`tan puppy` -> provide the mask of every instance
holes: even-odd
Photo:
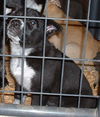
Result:
[[[65,39],[67,43],[66,42],[66,47],[65,52],[67,56],[74,58],[80,58],[93,59],[96,55],[97,52],[100,51],[99,48],[100,50],[100,41],[95,40],[89,31],[88,32],[88,36],[87,40],[85,37],[86,37],[86,27],[81,24],[80,22],[76,21],[69,21],[68,24],[68,31],[65,35],[66,35],[66,39]],[[56,20],[56,22],[62,25],[64,29],[63,31],[58,34],[55,35],[50,38],[49,41],[55,45],[55,47],[62,51],[63,51],[63,45],[65,29],[66,29],[65,27],[66,21],[62,21]],[[57,5],[50,3],[48,5],[48,17],[63,18],[65,18],[65,14],[63,12]],[[85,50],[85,55],[81,54],[83,53],[83,47]],[[86,41],[86,44],[85,42]]]

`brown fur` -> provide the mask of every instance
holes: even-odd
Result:
[[[86,33],[86,27],[81,24],[80,22],[76,21],[69,21],[68,24],[68,33],[66,33],[66,55],[73,58],[82,58],[93,59],[96,55],[97,52],[100,51],[99,49],[100,47],[100,41],[95,40],[89,31],[88,32],[88,36],[87,41],[85,37]],[[56,20],[56,22],[62,25],[64,29],[63,31],[58,34],[55,35],[50,38],[49,41],[55,45],[59,50],[63,51],[63,47],[64,35],[66,27],[66,21]],[[57,5],[49,3],[48,6],[48,17],[63,18],[65,18],[65,14],[63,12]],[[82,56],[83,49],[86,45],[85,52],[87,54],[83,55]],[[84,44],[85,43],[87,44]]]

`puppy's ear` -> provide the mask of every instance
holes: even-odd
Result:
[[[47,37],[50,37],[56,33],[62,31],[62,29],[63,29],[61,25],[60,25],[54,21],[52,20],[48,20],[47,23],[46,31]]]

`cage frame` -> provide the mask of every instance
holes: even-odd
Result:
[[[29,106],[21,105],[11,104],[7,104],[1,103],[0,106],[0,115],[15,116],[27,116],[32,117],[30,116],[39,117],[48,117],[46,116],[53,117],[85,117],[99,117],[100,113],[100,96],[93,96],[85,95],[81,95],[82,82],[80,82],[80,93],[77,95],[66,94],[62,94],[61,92],[57,94],[51,93],[43,93],[43,81],[44,63],[45,59],[62,60],[63,62],[63,66],[65,65],[64,64],[65,60],[72,60],[86,62],[84,61],[89,61],[100,62],[100,60],[85,59],[73,58],[65,58],[65,53],[64,51],[63,58],[51,57],[45,57],[45,51],[46,33],[46,29],[47,21],[48,19],[59,20],[63,20],[67,21],[66,26],[66,30],[68,33],[67,27],[68,29],[68,21],[75,21],[86,22],[86,33],[85,40],[84,44],[85,45],[86,44],[87,38],[87,34],[90,22],[100,23],[100,21],[98,20],[93,20],[89,19],[90,11],[91,0],[89,0],[88,13],[87,19],[68,19],[69,13],[70,0],[68,0],[68,4],[67,13],[66,19],[60,18],[48,18],[47,16],[47,12],[45,17],[32,17],[26,16],[26,4],[27,0],[25,0],[25,7],[24,11],[25,16],[8,16],[5,14],[6,4],[6,0],[4,0],[4,14],[2,15],[0,15],[0,18],[3,18],[3,54],[0,54],[0,57],[3,57],[3,68],[4,70],[5,68],[5,57],[22,57],[22,62],[24,58],[33,58],[42,59],[42,69],[41,88],[41,92],[27,92],[23,91],[23,79],[24,63],[23,61],[22,64],[22,86],[21,91],[5,91],[4,88],[4,82],[5,72],[3,69],[2,77],[3,84],[2,82],[2,84],[3,88],[0,92],[4,93],[7,92],[21,93],[21,97],[23,97],[23,94],[31,93],[32,94],[37,94],[41,95],[40,102],[40,106]],[[15,17],[19,18],[23,18],[26,23],[26,18],[43,19],[45,20],[45,32],[44,41],[43,56],[35,56],[29,57],[31,56],[26,56],[24,55],[25,41],[25,27],[24,30],[24,38],[23,49],[23,53],[21,56],[13,55],[6,55],[5,52],[5,38],[6,32],[5,34],[6,27],[5,29],[6,22],[6,18],[17,18]],[[42,107],[42,95],[50,95],[50,94],[54,95],[63,96],[73,96],[77,97],[78,95],[80,101],[80,99],[81,97],[85,97],[89,98],[90,97],[99,99],[98,108],[94,109],[81,109],[79,108],[80,102],[78,104],[78,108],[71,108],[53,107]],[[82,73],[83,75],[84,68],[84,64],[83,62],[82,69]],[[46,5],[46,9],[49,1],[47,0]],[[83,57],[85,53],[85,51],[84,51],[83,53]],[[61,70],[64,71],[64,67],[61,68],[63,69]],[[63,72],[62,72],[62,77],[61,80],[63,77]],[[21,99],[21,103],[23,104],[23,102]],[[82,76],[81,74],[81,78],[82,80]],[[83,51],[85,48],[85,46],[84,47]],[[61,107],[61,104],[60,105]]]

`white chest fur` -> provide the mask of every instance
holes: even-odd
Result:
[[[24,59],[16,57],[12,57],[10,66],[11,70],[11,72],[15,78],[19,85],[20,84],[21,86],[22,76],[22,60]],[[31,90],[31,79],[34,78],[35,74],[36,74],[34,70],[35,69],[33,69],[27,65],[26,60],[25,58],[24,60],[23,75],[23,87],[29,91]],[[22,46],[21,48],[19,44],[14,44],[12,41],[11,43],[11,54],[14,55],[22,55]],[[33,50],[31,49],[25,49],[25,51],[24,51],[26,56]]]

